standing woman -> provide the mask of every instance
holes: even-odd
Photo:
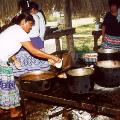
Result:
[[[41,15],[38,16],[38,12],[39,7],[37,3],[35,2],[30,2],[29,5],[29,9],[28,7],[29,11],[29,12],[33,17],[35,21],[35,24],[32,28],[28,34],[31,39],[33,44],[37,46],[39,49],[43,49],[44,47],[44,41],[45,27],[45,22],[43,16],[39,16]]]
[[[46,18],[44,13],[40,5],[40,8],[39,5],[35,2],[30,2],[30,10],[32,13],[37,15],[39,19],[39,31],[40,29],[39,33],[40,31],[39,35],[42,40],[43,42],[44,40],[45,33],[46,27]]]
[[[102,29],[102,41],[101,48],[108,48],[113,49],[120,50],[120,20],[118,20],[118,9],[119,5],[117,0],[109,0],[109,2],[110,12],[106,13],[106,14],[104,18]]]
[[[55,62],[60,62],[60,60],[58,57],[51,55],[45,53],[41,51],[33,46],[29,37],[27,33],[29,32],[32,27],[33,23],[34,25],[34,21],[33,16],[27,13],[21,13],[17,18],[17,24],[10,26],[0,34],[0,112],[2,112],[5,110],[10,110],[10,116],[13,118],[17,117],[20,115],[20,111],[17,110],[16,107],[20,106],[20,100],[19,91],[16,85],[13,74],[13,70],[11,64],[9,64],[9,58],[13,56],[19,51],[22,46],[33,55],[40,58],[49,59]],[[17,67],[17,65],[18,65],[14,56],[13,59]]]

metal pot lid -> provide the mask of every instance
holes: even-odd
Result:
[[[83,76],[90,75],[95,71],[91,68],[87,68],[83,67],[85,68],[80,68],[74,69],[67,71],[67,74],[71,76]]]
[[[53,78],[57,75],[57,73],[49,71],[30,71],[32,72],[28,72],[24,74],[23,74],[18,78],[21,80],[32,80],[30,81],[37,80],[47,80]]]
[[[98,51],[98,53],[114,53],[118,52],[118,50],[112,49],[106,49],[100,48]]]
[[[107,60],[105,61],[99,61],[95,64],[99,67],[108,68],[119,68],[120,66],[120,61],[114,60]]]

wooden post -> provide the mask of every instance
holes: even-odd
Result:
[[[56,46],[56,51],[60,51],[61,50],[59,37],[57,38],[55,38]]]
[[[64,0],[64,12],[65,24],[65,28],[72,28],[72,23],[71,10],[71,0]],[[72,34],[70,35],[66,35],[66,38],[67,42],[66,40],[67,44],[67,49],[71,52],[73,60],[74,60],[75,56],[74,43],[73,39],[73,35]]]
[[[94,38],[94,45],[93,50],[96,51],[98,50],[98,40],[102,34],[102,31],[100,30],[98,31],[92,31],[92,34]]]
[[[65,25],[66,29],[68,27],[72,27],[72,23],[71,14],[71,0],[64,0],[64,11]]]
[[[116,119],[114,120],[120,120],[120,112],[116,112]]]

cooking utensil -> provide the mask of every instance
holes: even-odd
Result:
[[[62,66],[63,57],[59,63],[54,63],[54,61],[50,59],[48,60],[49,64],[56,67],[57,68],[61,68]]]
[[[114,53],[118,52],[118,50],[112,49],[106,49],[100,48],[99,50],[98,48],[98,53]]]
[[[57,63],[55,63],[55,67],[57,68],[61,68],[62,67],[62,63],[63,59],[62,57],[61,62]]]
[[[94,88],[94,83],[92,79],[92,76],[94,72],[94,70],[90,68],[88,68],[82,67],[84,68],[80,68],[68,70],[66,74],[67,74],[67,87],[70,92],[74,94],[79,94],[88,92],[93,90]]]
[[[88,65],[92,65],[96,63],[97,59],[97,55],[98,57],[97,53],[87,53],[83,54],[81,59]]]
[[[107,60],[120,60],[120,56],[119,58],[120,54],[118,51],[119,50],[111,49],[102,49],[102,48],[98,50],[98,61],[100,61],[104,60],[102,61]]]
[[[108,60],[104,61],[98,61],[96,65],[95,64],[95,68],[94,81],[99,85],[105,87],[116,87],[120,85],[120,61],[111,60]]]
[[[51,54],[56,55],[62,59],[62,66],[59,68],[55,68],[57,67],[52,66],[53,69],[55,69],[55,71],[59,74],[66,72],[68,70],[73,67],[73,63],[71,55],[69,52],[70,51],[64,50],[60,51],[57,51]]]
[[[62,51],[57,51],[51,54],[55,55],[59,56],[58,57],[62,59],[63,63],[62,64],[62,68],[64,68],[68,66],[73,66],[73,63],[71,55],[69,51],[67,50],[60,50]]]
[[[44,92],[48,91],[52,89],[55,83],[56,72],[55,74],[55,72],[47,71],[31,71],[33,72],[29,72],[24,74],[19,77],[19,80],[22,88],[25,89],[29,90],[38,91]]]

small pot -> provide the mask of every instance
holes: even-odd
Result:
[[[25,90],[41,92],[46,92],[52,90],[53,86],[54,86],[55,82],[56,73],[55,72],[47,71],[31,71],[33,72],[29,72],[24,74],[19,77],[20,85],[21,83],[21,88]]]
[[[85,68],[86,67],[82,68],[72,69],[68,71],[67,72],[67,87],[70,92],[74,94],[77,94],[86,93],[94,89],[94,83],[92,79],[92,77],[94,70],[90,68]]]
[[[97,84],[104,87],[116,87],[120,85],[120,61],[106,60],[108,61],[101,61],[97,62],[96,67],[95,65],[95,70],[94,79]]]
[[[119,58],[120,54],[118,51],[119,50],[111,49],[99,49],[98,52],[98,61],[111,60],[120,60],[120,56]]]
[[[97,55],[98,57],[97,53],[86,53],[82,55],[81,60],[83,60],[85,64],[86,63],[88,65],[94,65],[95,64],[97,60]]]

